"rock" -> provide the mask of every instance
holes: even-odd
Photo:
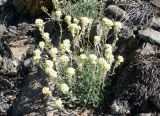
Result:
[[[20,89],[18,88],[21,86],[20,82],[21,84],[21,80],[22,78],[18,76],[17,78],[17,76],[13,76],[5,75],[0,71],[0,116],[3,116],[12,115],[8,112],[10,112],[10,109],[13,104],[14,100],[16,99],[16,95],[19,94]],[[0,68],[2,68],[1,65]]]
[[[150,24],[151,26],[152,27],[156,29],[159,29],[160,31],[160,17],[154,18],[156,17],[154,17],[151,22]]]
[[[6,116],[7,115],[7,111],[10,107],[10,104],[7,103],[9,100],[5,97],[1,95],[0,96],[0,115],[2,116]]]
[[[26,68],[30,67],[32,63],[31,60],[32,59],[28,59],[24,61],[24,65]]]
[[[155,48],[154,46],[149,43],[144,43],[140,46],[142,47],[137,50],[136,51],[143,55],[152,54],[154,54],[158,52]]]
[[[141,114],[137,114],[136,116],[154,116],[150,113],[139,113]]]
[[[0,25],[0,40],[2,38],[5,32],[7,32],[7,30],[5,26],[1,24]]]
[[[30,45],[29,44],[25,44],[30,40],[28,39],[31,39],[26,36],[18,37],[18,35],[16,39],[15,37],[16,40],[11,41],[9,44],[11,50],[14,57],[15,58],[19,60],[21,60],[26,56],[27,52],[28,48],[29,50]]]
[[[133,29],[127,26],[123,26],[123,28],[120,33],[119,35],[121,38],[128,39],[134,37],[135,37]]]
[[[8,31],[10,36],[14,35],[18,35],[19,31],[18,33],[18,30],[16,26],[9,26]],[[10,33],[11,33],[11,34],[10,35]]]
[[[153,54],[152,53],[148,54],[141,54],[141,52],[136,52],[134,53],[133,53],[126,59],[123,67],[117,75],[114,82],[115,86],[115,88],[112,84],[112,95],[111,93],[109,98],[108,96],[108,102],[112,101],[110,107],[112,111],[112,113],[123,114],[123,115],[131,112],[135,114],[144,112],[146,113],[150,113],[151,111],[157,113],[160,111],[160,99],[159,95],[160,91],[160,66],[159,68],[160,59],[159,55],[157,53]]]
[[[155,108],[156,108],[160,109],[160,94],[158,92],[157,94],[152,96],[149,100],[150,102],[154,107]]]
[[[108,15],[108,13],[112,14],[115,18],[116,17],[127,19],[127,17],[128,17],[126,12],[122,9],[120,8],[116,5],[109,5],[106,10],[106,13],[104,14]]]
[[[12,116],[22,116],[20,115],[26,116],[24,115],[29,116],[46,115],[49,111],[53,111],[53,105],[51,106],[54,102],[52,97],[45,97],[41,92],[43,87],[45,86],[49,86],[48,83],[47,79],[48,79],[44,73],[42,69],[39,69],[37,73],[31,73],[28,75],[22,88],[20,96],[18,97],[16,101],[13,105],[12,110]],[[47,103],[50,101],[50,104]],[[53,115],[53,112],[52,113]]]
[[[8,0],[0,0],[0,6],[4,5],[7,1]]]
[[[158,7],[159,9],[160,7],[160,0],[151,0],[150,2],[154,5]]]
[[[131,106],[130,107],[127,101],[123,101],[119,102],[120,101],[114,101],[112,105],[111,104],[111,109],[114,115],[115,114],[128,114],[132,113],[130,112]]]
[[[17,75],[17,71],[18,63],[16,60],[14,60],[4,57],[2,61],[3,62],[3,66],[4,70],[6,70],[5,74],[10,75],[10,76]]]
[[[21,14],[29,14],[29,15],[34,17],[40,15],[42,12],[41,7],[43,6],[47,7],[47,8],[51,6],[52,4],[51,0],[24,0],[26,1],[22,0],[13,0],[12,3],[15,7],[17,12]]]
[[[138,31],[139,35],[141,38],[142,39],[147,42],[154,44],[156,44],[160,45],[160,32],[154,30],[150,28],[148,28],[144,30],[140,30]]]

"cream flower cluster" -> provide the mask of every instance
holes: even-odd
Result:
[[[49,33],[45,32],[43,33],[42,34],[42,38],[46,41],[44,42],[48,43],[50,38],[49,36]]]
[[[61,109],[62,109],[63,105],[62,104],[62,100],[60,98],[54,102],[55,107]]]
[[[65,39],[65,41],[64,39],[62,44],[60,44],[60,50],[63,52],[70,52],[70,46],[71,48],[70,40],[69,39]]]
[[[53,67],[53,61],[49,60],[46,60],[45,62],[45,66],[51,68]]]
[[[55,20],[58,21],[59,21],[62,15],[61,11],[59,10],[55,12]]]
[[[81,58],[79,59],[83,61],[87,59],[87,56],[84,54],[82,54],[78,57]]]
[[[81,71],[82,69],[84,64],[87,59],[87,56],[85,54],[81,54],[78,59],[78,63],[77,61],[78,67]]]
[[[51,96],[52,95],[52,91],[48,88],[50,87],[43,87],[42,92],[44,95]]]
[[[111,55],[112,51],[112,46],[109,44],[105,44],[105,53],[110,53]]]
[[[44,24],[42,19],[36,19],[35,23],[37,27],[43,27]]]
[[[103,58],[99,58],[98,60],[98,64],[104,69],[105,69],[106,72],[110,71],[111,67],[111,65]]]
[[[56,79],[57,77],[57,72],[51,67],[45,67],[45,70],[46,74],[49,74],[47,75],[53,79]]]
[[[123,61],[124,63],[124,58],[122,56],[118,56],[116,60],[116,65],[120,65]]]
[[[39,48],[44,49],[45,45],[46,44],[42,41],[40,42],[39,43]]]
[[[85,28],[90,25],[92,24],[93,20],[88,18],[89,17],[81,17],[80,20],[83,28]]]
[[[104,30],[110,30],[112,28],[113,24],[112,20],[111,20],[107,18],[103,18],[102,21],[102,26]]]
[[[82,28],[75,23],[71,23],[70,25],[69,23],[69,28],[71,32],[73,37],[78,34],[79,34],[79,32],[81,29]]]
[[[75,69],[71,67],[69,67],[66,72],[66,74],[68,77],[72,77],[75,73]]]
[[[62,55],[59,59],[61,63],[66,65],[70,60],[68,56],[64,55]]]
[[[33,58],[36,62],[37,61],[41,59],[41,51],[39,49],[35,49],[37,50],[34,50],[34,54]]]
[[[122,23],[120,22],[114,22],[114,28],[117,33],[119,33],[122,28]]]
[[[53,68],[54,63],[50,60],[46,60],[45,63],[45,71],[47,75],[48,73],[48,76],[52,78],[52,79],[57,78],[57,73]]]
[[[97,45],[100,43],[101,39],[101,37],[99,36],[94,36],[94,44]]]
[[[60,91],[65,94],[67,94],[69,92],[69,88],[67,84],[63,83],[65,84],[60,84]]]
[[[50,53],[51,57],[55,59],[57,54],[58,54],[58,49],[54,47],[53,47],[49,50],[49,55]]]
[[[35,24],[38,28],[40,32],[43,32],[44,30],[44,23],[42,19],[36,19],[35,22]]]
[[[67,15],[67,17],[66,15],[64,19],[65,21],[68,25],[72,23],[71,22],[72,17],[69,15]]]
[[[73,21],[76,25],[77,23],[78,25],[79,21],[78,19],[74,17]]]
[[[98,59],[96,55],[94,54],[90,54],[89,57],[89,62],[90,60],[92,64],[97,64],[97,59]]]
[[[114,60],[114,56],[112,52],[112,46],[110,44],[106,44],[105,47],[105,57],[107,61],[110,65],[112,64]]]

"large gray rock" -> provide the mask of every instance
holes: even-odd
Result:
[[[140,30],[138,31],[139,35],[141,38],[142,39],[145,41],[150,42],[148,43],[156,44],[160,45],[160,32],[154,30],[150,28],[148,28],[144,30]]]
[[[42,87],[46,84],[45,77],[44,78],[44,73],[40,71],[40,73],[36,74],[35,73],[33,74],[28,75],[28,77],[26,78],[24,86],[22,88],[22,92],[18,98],[17,99],[13,106],[12,112],[12,116],[20,116],[20,115],[22,116],[27,115],[32,116],[41,115],[45,115],[46,111],[46,109],[45,104],[43,100],[43,96],[41,92]]]
[[[124,115],[132,113],[136,114],[141,113],[148,113],[153,112],[158,113],[160,110],[160,66],[159,68],[160,59],[158,53],[153,53],[151,49],[150,51],[147,51],[151,54],[141,54],[141,51],[134,53],[128,57],[129,58],[124,61],[126,61],[122,69],[117,74],[116,80],[114,82],[115,86],[112,85],[112,92],[108,98],[109,101],[111,105],[110,106],[111,110],[113,114],[122,114]],[[143,48],[145,49],[142,53],[148,48],[144,47]],[[150,46],[148,49],[152,48]]]
[[[127,13],[122,9],[120,8],[116,5],[109,5],[106,10],[106,14],[105,12],[106,16],[108,12],[109,13],[116,17],[127,19],[128,17]]]
[[[156,17],[154,17],[151,22],[151,25],[153,28],[160,29],[160,17],[154,18]]]
[[[156,50],[156,47],[152,45],[149,43],[146,43],[142,44],[138,50],[135,50],[138,52],[143,55],[154,54],[159,52],[160,54],[160,51]]]
[[[40,0],[42,1],[36,0],[12,0],[12,3],[15,7],[17,12],[23,14],[30,14],[32,16],[36,16],[42,13],[41,7],[44,6],[48,8],[48,7],[52,5],[51,0]]]

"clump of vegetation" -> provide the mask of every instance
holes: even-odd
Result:
[[[68,3],[65,7],[64,6],[62,11],[66,13],[75,17],[85,17],[83,16],[89,17],[93,19],[97,19],[96,18],[99,12],[100,6],[99,2],[96,0],[81,0],[79,1],[74,4]]]
[[[58,0],[52,0],[52,1],[54,8],[55,9],[57,10],[61,9],[62,13],[64,13],[78,18],[86,16],[87,17],[89,17],[93,19],[97,19],[95,18],[97,17],[101,6],[99,2],[97,1],[99,0],[73,0],[69,1],[63,0],[56,1]]]
[[[54,18],[59,24],[60,27],[63,20],[68,24],[68,30],[70,30],[72,37],[67,39],[62,40],[60,35],[60,42],[58,47],[53,46],[48,33],[44,31],[44,21],[38,18],[35,22],[42,36],[43,40],[39,44],[38,48],[34,52],[33,58],[37,65],[43,69],[47,76],[46,78],[50,78],[53,83],[57,86],[52,91],[49,86],[42,89],[42,93],[47,96],[53,96],[56,98],[55,103],[55,107],[62,109],[66,107],[64,106],[75,108],[78,106],[84,107],[87,106],[96,107],[100,104],[103,99],[103,89],[105,85],[105,81],[109,79],[107,76],[112,73],[113,70],[120,65],[123,61],[123,57],[117,54],[113,54],[116,48],[116,43],[118,40],[118,35],[123,25],[119,22],[112,22],[112,20],[105,18],[102,19],[101,24],[103,32],[102,36],[98,35],[95,36],[93,44],[90,43],[89,36],[90,32],[93,21],[93,19],[85,17],[75,18],[72,22],[70,14],[65,16],[64,20],[61,19],[62,15],[61,10],[57,8],[58,10],[54,12]],[[106,42],[109,31],[114,27],[116,37],[112,44],[107,44]],[[60,3],[54,3],[56,7]]]

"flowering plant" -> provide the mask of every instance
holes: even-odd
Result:
[[[103,96],[103,87],[105,86],[105,82],[108,78],[107,77],[110,73],[124,61],[123,57],[119,55],[114,54],[115,49],[114,49],[117,41],[114,41],[114,44],[107,44],[106,41],[108,32],[114,27],[117,37],[123,25],[119,22],[114,22],[107,18],[103,18],[101,23],[103,32],[103,35],[96,35],[94,38],[94,43],[92,48],[89,39],[89,34],[92,24],[93,20],[87,17],[83,17],[79,19],[71,20],[71,16],[67,15],[64,20],[68,25],[68,29],[71,33],[72,37],[73,38],[61,40],[58,47],[53,46],[51,42],[49,33],[43,31],[44,23],[42,19],[37,19],[36,22],[37,27],[38,27],[43,39],[39,44],[38,48],[34,52],[33,58],[36,63],[44,69],[44,71],[51,81],[52,80],[56,87],[51,91],[48,87],[44,87],[42,91],[43,94],[51,96],[58,98],[55,102],[55,107],[61,109],[65,106],[72,107],[77,107],[77,105],[84,107],[84,106],[89,105],[95,107],[99,105],[102,100]],[[61,12],[57,11],[56,18],[55,20],[59,22],[61,21]],[[47,51],[46,55],[49,55],[44,59],[42,61],[42,54]],[[79,52],[76,52],[78,48]]]

